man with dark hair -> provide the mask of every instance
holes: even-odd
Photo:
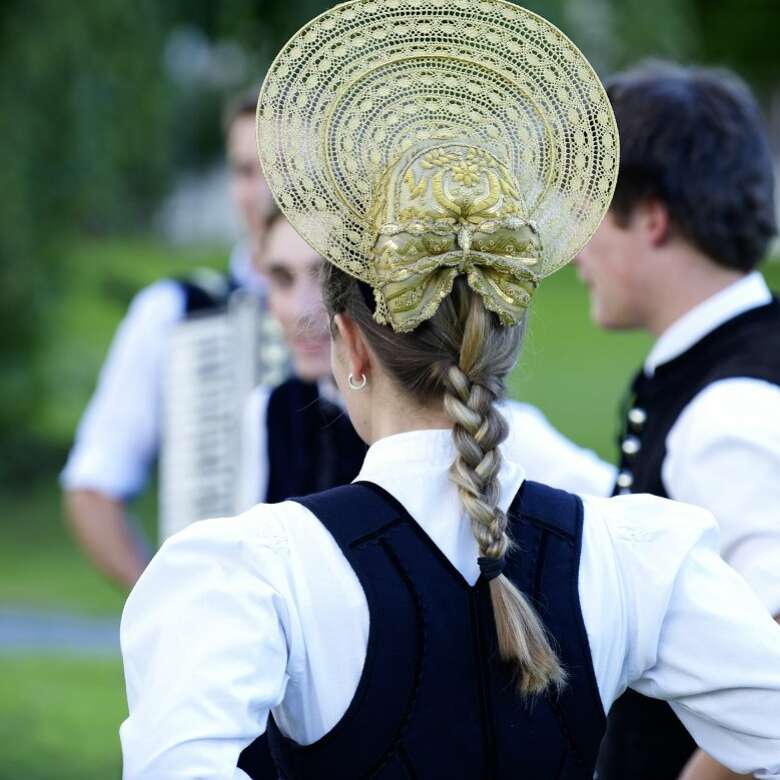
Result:
[[[171,357],[169,347],[173,330],[187,318],[225,306],[227,294],[239,287],[257,295],[259,305],[264,305],[265,280],[254,270],[273,202],[259,166],[255,137],[256,90],[241,96],[229,106],[224,122],[231,197],[244,228],[245,238],[232,251],[228,275],[212,274],[206,277],[161,280],[138,292],[116,333],[93,396],[79,426],[76,439],[61,477],[68,523],[79,544],[98,569],[128,590],[142,573],[149,556],[133,529],[127,510],[128,501],[143,489],[160,446],[164,374]]]
[[[606,219],[576,262],[591,295],[591,316],[601,326],[612,329],[643,328],[657,339],[630,389],[615,493],[649,493],[704,506],[713,512],[720,523],[722,556],[745,577],[775,616],[780,615],[780,307],[755,268],[767,252],[775,230],[773,163],[755,102],[746,87],[731,74],[718,70],[649,64],[612,78],[606,86],[616,114],[621,141],[620,172],[615,197]],[[667,705],[629,690],[613,707],[597,773],[600,780],[657,780],[723,778],[735,776],[700,752]],[[694,692],[697,680],[686,681]]]

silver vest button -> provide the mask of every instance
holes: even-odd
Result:
[[[628,411],[627,417],[630,425],[635,431],[640,431],[646,422],[647,418],[647,414],[645,410],[638,407],[634,407]]]
[[[616,479],[617,487],[626,492],[631,488],[634,482],[634,478],[632,473],[624,470],[619,473]]]
[[[622,440],[621,449],[625,455],[630,457],[635,455],[641,450],[641,441],[635,436],[628,436]]]

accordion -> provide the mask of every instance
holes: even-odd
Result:
[[[176,326],[171,335],[163,384],[160,460],[160,505],[159,522],[160,542],[199,519],[234,515],[237,511],[242,470],[241,455],[241,425],[245,401],[256,384],[278,385],[288,374],[288,355],[278,326],[252,294],[239,289],[231,293],[223,306],[194,312]]]

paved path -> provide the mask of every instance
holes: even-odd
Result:
[[[119,618],[97,618],[71,614],[0,605],[0,655],[12,655],[28,654],[43,655],[50,654],[86,657],[119,658]]]

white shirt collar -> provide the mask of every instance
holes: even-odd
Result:
[[[479,576],[477,543],[455,486],[449,478],[448,471],[456,455],[451,429],[426,429],[396,434],[377,441],[370,447],[356,481],[363,480],[375,483],[395,497],[435,543],[472,586]],[[520,465],[506,456],[507,447],[502,447],[502,463],[499,475],[500,491],[499,506],[507,512],[524,479],[525,473]]]
[[[757,270],[753,272],[702,302],[686,313],[671,325],[656,341],[645,361],[644,370],[648,376],[652,376],[658,366],[677,357],[725,322],[753,308],[768,304],[771,300],[771,293],[762,275]]]
[[[402,472],[411,472],[419,474],[421,469],[442,474],[449,482],[448,470],[457,455],[451,429],[423,429],[394,434],[376,441],[369,447],[359,474],[354,481],[367,480],[381,485],[388,481],[384,475],[392,475],[392,492],[414,517],[411,505],[417,502],[413,494],[406,497],[403,480],[398,480],[397,475]],[[519,463],[508,456],[511,442],[507,440],[500,448],[502,458],[499,479],[501,486],[499,505],[506,512],[525,478],[525,471]],[[514,432],[510,429],[510,440]]]

